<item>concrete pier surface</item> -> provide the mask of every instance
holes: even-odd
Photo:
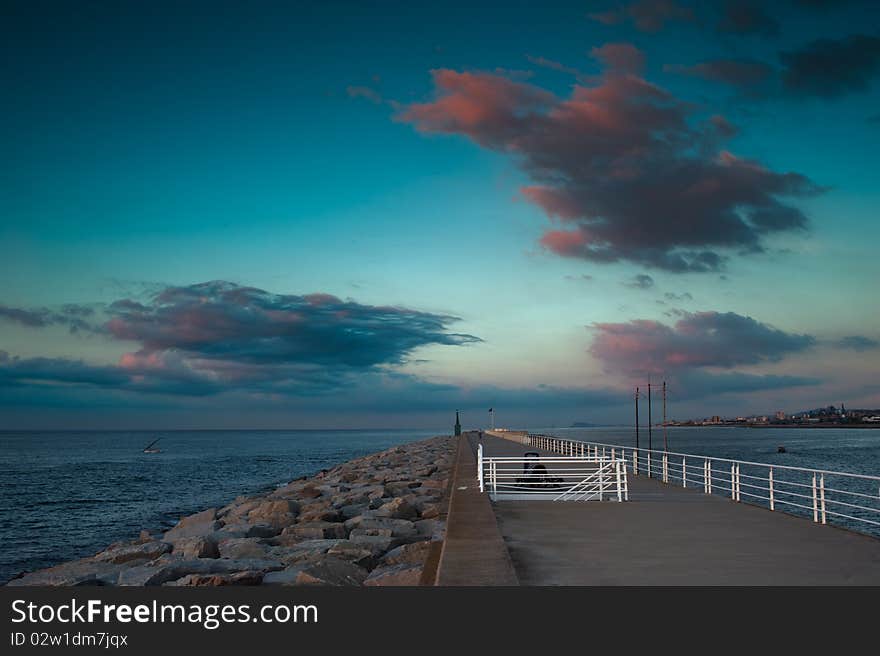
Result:
[[[880,540],[854,532],[703,493],[701,489],[684,489],[629,472],[630,502],[499,501],[492,505],[520,585],[880,585]],[[520,456],[527,451],[555,455],[529,446],[486,435],[482,439],[485,456]],[[471,446],[476,449],[476,438],[469,436]]]

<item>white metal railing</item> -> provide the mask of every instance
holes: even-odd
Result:
[[[814,522],[824,524],[830,523],[874,535],[880,535],[880,476],[868,475],[737,460],[574,440],[539,434],[530,434],[525,442],[534,447],[569,456],[584,458],[621,460],[634,475],[645,475],[665,483],[701,489],[704,493],[728,496],[732,501],[748,503],[812,518]]]
[[[481,443],[477,450],[477,474],[480,491],[489,493],[492,500],[531,500],[540,499],[558,501],[570,501],[615,500],[620,502],[628,500],[628,486],[626,464],[623,458],[562,456],[554,457],[484,457]]]

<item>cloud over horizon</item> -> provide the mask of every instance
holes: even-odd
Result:
[[[624,261],[671,272],[716,272],[722,269],[730,252],[753,253],[764,251],[766,238],[772,234],[807,230],[808,218],[791,201],[818,193],[822,190],[804,175],[794,172],[777,172],[727,151],[723,146],[737,131],[723,116],[695,117],[694,107],[641,77],[644,55],[631,44],[619,43],[592,49],[592,56],[602,62],[606,70],[593,86],[577,83],[569,98],[561,98],[542,88],[491,73],[434,69],[435,100],[404,106],[395,119],[413,125],[421,133],[462,135],[485,148],[509,155],[533,181],[521,190],[523,197],[539,207],[561,227],[546,230],[540,242],[548,251],[561,256],[602,263]]]
[[[730,369],[737,366],[777,362],[789,354],[801,352],[813,346],[817,340],[811,335],[785,332],[749,317],[732,312],[707,312],[680,312],[681,318],[672,326],[651,320],[634,320],[623,323],[596,323],[592,325],[594,336],[589,350],[609,372],[640,376],[678,373],[711,368]]]
[[[472,335],[450,332],[447,327],[459,319],[453,316],[429,313],[398,307],[365,305],[326,294],[282,295],[221,280],[192,285],[167,287],[144,303],[124,298],[106,307],[107,322],[89,328],[121,342],[137,342],[139,349],[124,354],[115,366],[93,366],[79,361],[54,358],[15,358],[4,352],[0,358],[0,385],[13,386],[32,382],[105,386],[124,390],[193,395],[211,394],[237,389],[280,394],[312,394],[347,386],[358,375],[404,364],[413,351],[427,345],[461,346],[483,341]],[[15,309],[5,315],[35,328],[49,325],[54,314]]]

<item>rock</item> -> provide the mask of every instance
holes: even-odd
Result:
[[[299,504],[291,500],[274,500],[262,502],[249,512],[248,517],[251,522],[262,523],[277,527],[284,527],[294,523],[299,512]]]
[[[445,530],[445,522],[437,519],[424,519],[415,522],[415,526],[419,535],[425,536],[435,540],[441,540],[444,538]]]
[[[396,545],[395,538],[384,536],[360,535],[355,535],[353,530],[349,538],[349,541],[371,550],[374,554],[387,552],[391,547]]]
[[[313,485],[307,485],[302,487],[298,495],[300,498],[307,499],[313,499],[322,496],[322,492]]]
[[[332,557],[327,557],[320,562],[309,565],[301,570],[296,579],[296,585],[321,585],[344,586],[360,586],[367,577],[368,573],[365,569],[347,561]]]
[[[174,543],[173,555],[178,555],[185,559],[204,558],[216,558],[220,557],[217,542],[213,536],[197,536],[199,537],[182,538]]]
[[[207,535],[221,528],[222,524],[216,520],[217,511],[215,507],[209,509],[183,518],[170,530],[164,534],[163,541],[172,543],[181,538],[202,536]]]
[[[383,528],[358,528],[352,530],[349,537],[353,539],[357,537],[366,536],[392,537],[392,533],[391,529]]]
[[[302,522],[284,529],[281,535],[291,535],[301,539],[341,539],[347,537],[348,531],[345,525],[341,523],[321,521],[314,521],[310,522]]]
[[[416,526],[413,522],[406,520],[383,517],[375,517],[363,515],[346,522],[350,529],[382,529],[391,531],[390,535],[394,537],[406,538],[414,536],[418,534],[418,530]]]
[[[264,576],[263,572],[255,571],[244,571],[231,574],[202,575],[196,574],[191,574],[176,580],[163,584],[167,586],[216,586],[239,585],[258,585],[262,583]]]
[[[402,498],[398,497],[383,505],[375,511],[376,516],[382,516],[399,519],[413,519],[418,517],[418,512],[408,501]]]
[[[422,570],[422,565],[406,564],[398,564],[375,568],[364,581],[362,585],[369,586],[418,586]]]
[[[139,535],[137,542],[142,544],[145,543],[150,542],[156,539],[152,535],[148,530],[142,530]]]
[[[283,569],[283,564],[274,560],[263,560],[192,559],[188,560],[176,560],[156,561],[148,565],[132,567],[121,571],[117,583],[121,586],[134,586],[159,585],[182,578],[191,574],[207,575],[218,574],[229,574],[237,572],[256,571],[263,572]]]
[[[371,549],[364,548],[364,546],[347,540],[342,540],[327,551],[327,555],[337,557],[354,563],[368,570],[372,569],[375,565],[376,561],[375,555]]]
[[[26,574],[7,583],[8,586],[94,586],[115,585],[121,572],[127,569],[129,564],[96,561],[90,558],[63,563],[57,566]]]
[[[360,515],[369,507],[365,504],[355,504],[351,505],[346,505],[339,508],[339,514],[346,520]]]
[[[262,585],[295,585],[300,572],[301,572],[306,565],[294,565],[282,570],[268,572],[262,576]]]
[[[151,541],[145,543],[122,546],[107,550],[96,555],[94,559],[98,561],[104,561],[118,564],[140,560],[144,561],[156,559],[163,554],[171,551],[172,547],[169,543],[155,541]]]
[[[439,517],[440,513],[438,504],[426,504],[420,514],[423,520],[432,519]]]
[[[231,538],[218,543],[219,554],[221,558],[232,559],[248,559],[246,558],[259,559],[266,558],[268,554],[265,546],[261,543],[259,538]]]
[[[383,565],[417,564],[421,566],[426,560],[431,547],[431,542],[427,540],[408,544],[397,547],[386,553],[382,560]]]

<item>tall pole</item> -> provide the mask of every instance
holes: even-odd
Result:
[[[664,452],[668,452],[667,429],[666,400],[667,396],[666,392],[667,390],[666,382],[664,379],[662,388],[663,394],[663,430],[664,448]]]
[[[637,451],[639,448],[639,387],[635,387],[635,444]]]
[[[652,450],[652,401],[651,384],[649,380],[648,387],[648,427],[649,445],[648,447],[649,451]]]

